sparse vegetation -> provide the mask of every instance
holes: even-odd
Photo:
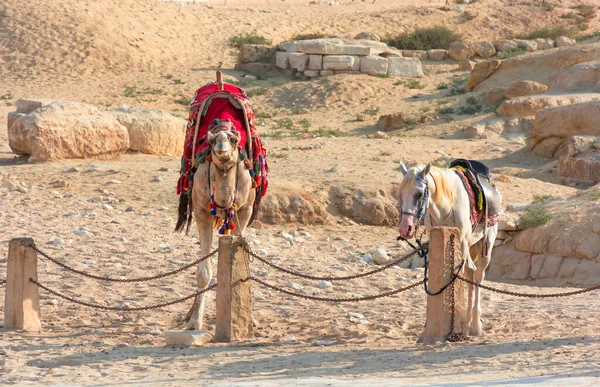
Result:
[[[416,128],[418,126],[419,122],[416,118],[411,116],[407,116],[405,119],[405,122],[406,130],[412,130]]]
[[[588,34],[580,35],[575,38],[577,42],[581,42],[595,37],[600,37],[600,31],[596,32],[595,32]]]
[[[455,110],[451,107],[443,107],[445,108],[440,108],[437,112],[438,115],[447,115],[454,114],[455,112]]]
[[[269,155],[270,158],[287,159],[289,158],[289,154],[288,153],[284,153],[270,152]]]
[[[268,45],[273,44],[271,40],[266,38],[263,36],[255,34],[247,34],[243,35],[236,35],[231,38],[231,44],[237,47],[241,46],[245,44],[261,44]]]
[[[391,77],[387,74],[373,74],[370,76],[381,78],[388,78]]]
[[[527,34],[514,35],[514,39],[523,39],[528,40],[542,38],[546,38],[555,39],[561,36],[566,36],[573,37],[573,30],[558,26],[559,27],[547,28],[543,28],[537,29]]]
[[[293,107],[290,112],[291,114],[296,115],[307,114],[308,112],[308,110],[304,108],[300,107]]]
[[[179,79],[175,79],[174,81],[173,79],[174,84],[179,85],[185,84],[185,82],[183,80]]]
[[[379,113],[380,109],[376,107],[372,107],[367,109],[366,109],[361,113],[372,116],[377,116]]]
[[[178,99],[174,100],[174,103],[181,104],[179,105],[189,106],[191,103],[191,99],[187,97],[183,96],[182,96]]]
[[[381,151],[383,152],[380,152],[379,156],[385,157],[390,156],[391,156],[391,153],[386,151]]]
[[[411,80],[406,83],[406,87],[410,89],[423,89],[425,86],[421,84],[418,80]]]
[[[441,83],[436,86],[436,89],[441,90],[448,89],[448,87],[449,87],[447,83]]]
[[[600,201],[600,190],[596,191],[594,191],[589,193],[588,196],[589,199],[593,201]]]
[[[548,212],[545,208],[539,205],[531,205],[526,208],[524,212],[520,217],[519,224],[523,229],[537,227],[547,223],[552,219],[552,214]]]
[[[527,53],[527,50],[520,48],[516,48],[518,49],[510,50],[503,51],[502,54],[497,58],[503,60],[518,56]]]
[[[532,204],[542,204],[547,201],[553,198],[553,196],[551,195],[534,195],[534,199],[532,200]]]
[[[410,50],[449,49],[451,43],[457,41],[461,41],[461,36],[444,26],[417,29],[413,32],[400,35],[393,39],[389,40],[388,44],[399,49]]]
[[[129,98],[138,97],[146,95],[160,95],[165,94],[164,90],[159,88],[146,88],[142,90],[138,90],[135,86],[128,86],[126,85],[124,89],[124,96]]]
[[[305,131],[309,129],[312,125],[311,121],[305,118],[300,120],[299,121],[298,123]]]
[[[290,40],[310,40],[314,39],[331,38],[335,37],[336,36],[330,34],[314,33],[309,33],[307,34],[298,34],[292,37]]]
[[[281,119],[276,121],[277,128],[292,130],[294,129],[294,124],[292,119],[288,118],[283,118]]]
[[[465,93],[463,88],[459,87],[455,85],[450,90],[449,95],[451,96],[463,94]]]
[[[268,88],[264,87],[259,87],[247,91],[246,94],[250,97],[260,96],[266,94],[269,90]]]
[[[459,107],[457,111],[458,114],[467,115],[471,115],[476,114],[481,111],[482,107],[482,106],[478,99],[472,96],[469,96],[466,101],[466,105]]]

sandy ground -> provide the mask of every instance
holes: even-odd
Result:
[[[424,326],[426,296],[420,287],[397,296],[356,304],[319,303],[291,297],[255,285],[254,313],[259,325],[255,339],[230,345],[212,344],[195,348],[166,348],[163,333],[169,329],[183,329],[180,320],[190,303],[139,313],[103,312],[80,307],[41,291],[43,333],[0,331],[0,384],[109,385],[182,385],[195,384],[242,385],[346,385],[351,384],[409,385],[526,384],[598,385],[600,349],[596,312],[600,303],[596,293],[564,299],[523,300],[483,291],[484,335],[465,343],[424,346],[415,343]],[[0,127],[6,127],[6,117],[18,97],[49,97],[88,102],[109,109],[125,104],[161,109],[185,118],[187,108],[174,101],[214,78],[214,70],[220,66],[231,81],[243,75],[232,70],[236,51],[227,43],[232,35],[256,31],[280,43],[298,33],[315,32],[351,34],[368,31],[387,36],[423,25],[449,24],[465,35],[467,40],[498,38],[544,25],[567,23],[560,15],[569,12],[567,6],[586,2],[566,1],[556,11],[548,12],[507,1],[479,1],[468,8],[480,15],[466,24],[455,13],[436,10],[445,1],[344,1],[340,6],[308,5],[309,1],[210,1],[211,6],[143,1],[97,2],[47,1],[42,8],[9,0],[0,5],[0,64],[0,95],[12,94],[0,103]],[[274,73],[267,79],[242,83],[247,90],[267,90],[254,98],[264,141],[270,149],[271,193],[298,188],[322,197],[333,186],[387,190],[399,180],[398,161],[423,163],[443,157],[467,157],[487,161],[496,177],[505,176],[498,184],[507,203],[528,203],[537,195],[573,196],[579,189],[560,185],[550,172],[556,163],[534,156],[524,149],[525,136],[475,141],[462,140],[460,131],[465,125],[492,115],[489,109],[474,116],[453,116],[453,120],[436,120],[380,141],[364,137],[374,131],[375,116],[358,123],[355,115],[369,109],[380,109],[376,115],[401,111],[414,118],[464,104],[465,95],[449,95],[449,90],[439,86],[461,82],[468,74],[456,70],[456,63],[425,63],[419,89],[389,79],[364,76],[340,76],[312,82],[292,81]],[[107,276],[139,277],[175,269],[197,258],[196,238],[173,233],[177,199],[174,191],[179,169],[179,158],[127,154],[114,161],[78,160],[32,165],[10,153],[6,131],[0,131],[0,178],[19,181],[24,191],[0,191],[0,274],[5,272],[8,240],[31,235],[42,250],[74,267]],[[339,218],[324,226],[289,224],[247,230],[253,249],[266,251],[269,260],[306,273],[344,275],[370,270],[361,257],[381,246],[398,255],[407,251],[395,242],[396,229],[358,225]],[[124,303],[137,307],[172,300],[195,291],[194,269],[153,283],[116,286],[75,276],[40,258],[39,277],[44,284],[81,300],[112,306]],[[299,293],[342,297],[374,294],[405,286],[422,278],[422,270],[391,269],[375,276],[320,289],[317,282],[292,278],[255,262],[251,270],[267,281],[291,289],[292,283],[302,286]],[[341,130],[350,136],[295,139],[281,123],[287,117],[298,130],[306,119],[310,131]],[[300,227],[311,235],[289,247],[278,233],[298,231]],[[214,293],[208,295],[205,330],[215,333]],[[550,292],[567,290],[495,283],[497,287],[527,292]],[[351,322],[348,311],[364,314],[364,323]],[[316,346],[316,340],[330,340],[331,346]],[[4,304],[4,292],[0,289],[0,310]]]

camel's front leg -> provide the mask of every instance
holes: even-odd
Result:
[[[485,276],[485,272],[491,260],[491,255],[497,232],[497,225],[489,229],[485,237],[485,243],[478,243],[480,250],[479,258],[477,262],[477,267],[473,277],[473,281],[480,284],[483,283]],[[481,290],[478,286],[474,286],[474,300],[472,314],[472,319],[470,325],[470,335],[481,335],[483,331],[481,319],[481,315],[480,296]],[[485,245],[485,252],[483,250]]]
[[[212,227],[213,218],[208,212],[203,211],[194,215],[199,233],[199,239],[201,247],[200,255],[204,256],[211,252],[213,230]],[[196,297],[191,312],[191,316],[186,326],[186,330],[199,330],[202,328],[205,300],[205,293]],[[198,286],[198,290],[202,290],[208,287],[212,276],[212,258],[209,258],[199,263],[196,274]]]

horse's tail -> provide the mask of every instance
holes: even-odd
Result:
[[[192,201],[191,197],[188,197],[187,193],[181,193],[180,196],[178,210],[178,217],[177,222],[175,228],[175,232],[182,232],[184,228],[186,233],[188,235],[192,220]]]

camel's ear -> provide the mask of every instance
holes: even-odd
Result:
[[[208,131],[207,136],[207,141],[209,142],[213,142],[213,141],[215,137],[215,135],[210,131]]]
[[[233,130],[231,133],[231,138],[235,143],[239,143],[239,142],[241,138],[240,134],[237,130]]]
[[[425,178],[429,173],[431,169],[431,165],[429,162],[427,165],[419,174],[421,178]]]
[[[404,176],[408,173],[408,172],[407,168],[403,162],[400,162],[400,170]]]

